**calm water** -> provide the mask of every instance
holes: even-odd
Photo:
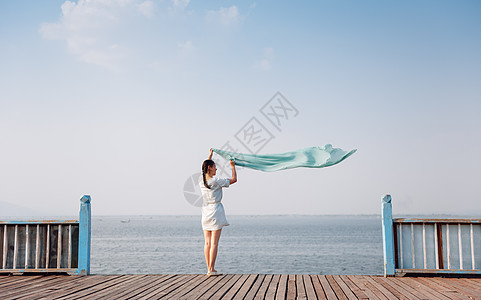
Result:
[[[243,273],[280,274],[285,273],[308,274],[382,274],[383,268],[381,217],[371,216],[231,216],[227,217],[231,225],[223,228],[216,264],[216,269],[225,273]],[[146,216],[94,217],[92,225],[92,239],[91,270],[92,274],[146,274],[173,273],[196,274],[207,272],[203,251],[204,240],[199,216]]]

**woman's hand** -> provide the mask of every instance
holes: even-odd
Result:
[[[210,161],[212,159],[213,151],[211,147],[209,150],[210,152],[208,158]]]
[[[230,164],[231,168],[234,168],[235,166],[235,162],[232,160],[230,160]]]

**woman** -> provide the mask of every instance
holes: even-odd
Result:
[[[213,153],[211,148],[208,159],[203,162],[202,169],[202,176],[199,180],[199,182],[203,198],[202,215],[202,226],[205,239],[204,252],[208,270],[207,275],[209,276],[220,275],[214,268],[218,248],[218,244],[223,225],[224,226],[228,226],[229,224],[225,216],[224,208],[221,202],[222,198],[222,188],[226,187],[237,182],[237,177],[234,161],[229,161],[232,169],[232,178],[227,178],[223,179],[215,177],[217,169],[215,163],[211,160]]]

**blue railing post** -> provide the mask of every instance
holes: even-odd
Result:
[[[394,276],[395,274],[394,242],[393,229],[392,212],[391,195],[385,195],[382,199],[382,228],[383,240],[384,262],[384,276]]]
[[[81,203],[79,217],[79,244],[78,263],[79,275],[86,275],[90,274],[90,260],[91,238],[91,207],[90,203],[91,199],[89,195],[85,195],[80,199]]]

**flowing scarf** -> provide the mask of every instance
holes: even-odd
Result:
[[[311,147],[283,153],[275,154],[267,154],[261,155],[237,153],[233,152],[225,151],[218,149],[211,149],[215,152],[227,160],[232,160],[239,166],[245,167],[268,172],[295,168],[299,167],[320,168],[331,166],[339,163],[357,151],[357,148],[348,152],[338,148],[334,148],[329,143],[323,147]]]

